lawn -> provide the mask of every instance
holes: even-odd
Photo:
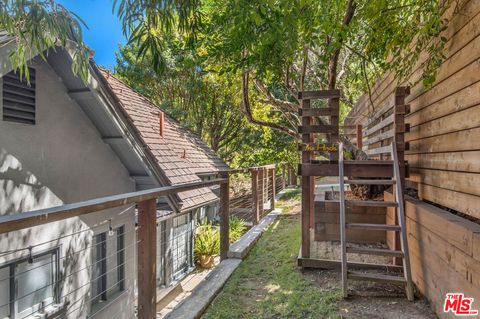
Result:
[[[234,273],[225,286],[223,290],[208,309],[204,318],[338,318],[338,304],[340,297],[339,288],[321,292],[307,276],[302,275],[296,265],[296,260],[300,245],[300,227],[299,190],[292,190],[283,196],[277,204],[283,208],[283,212],[265,233],[247,258]]]

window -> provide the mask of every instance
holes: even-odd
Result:
[[[35,69],[29,67],[30,78],[30,82],[29,84],[25,78],[20,79],[20,73],[12,71],[3,76],[3,85],[2,108],[3,120],[27,124],[35,124]]]
[[[93,268],[92,303],[93,307],[109,300],[116,294],[121,291],[125,290],[125,252],[124,225],[114,230],[97,234],[94,238],[94,253]]]
[[[58,302],[59,276],[59,266],[58,249],[43,253],[30,258],[22,259],[0,267],[0,318],[8,317],[12,319],[27,317],[43,308]]]

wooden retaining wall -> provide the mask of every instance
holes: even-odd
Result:
[[[434,206],[406,196],[406,220],[413,280],[417,288],[431,303],[432,307],[440,318],[456,318],[453,313],[445,314],[443,310],[446,292],[462,292],[468,297],[475,297],[474,309],[480,309],[480,225],[474,223]],[[393,195],[385,192],[385,200],[393,200]],[[389,214],[393,214],[393,208],[389,208]]]
[[[410,130],[405,137],[411,149],[405,152],[405,159],[409,161],[410,169],[409,181],[416,183],[419,193],[419,197],[480,219],[480,0],[460,0],[449,9],[446,15],[450,20],[449,27],[443,34],[448,40],[445,50],[446,59],[438,71],[436,81],[431,89],[426,90],[421,82],[411,87],[411,93],[405,100],[410,106],[411,113],[406,116],[405,122],[410,124]],[[393,73],[388,73],[372,87],[372,99],[376,109],[380,109],[391,97],[396,87],[408,85],[410,83],[398,83]],[[372,111],[369,96],[363,96],[345,121],[345,125],[364,124]],[[421,77],[421,71],[417,68],[408,80],[413,83]]]
[[[340,241],[340,223],[339,202],[334,200],[325,200],[326,195],[331,196],[332,192],[321,192],[315,196],[315,214],[314,241]],[[350,207],[346,215],[346,219],[347,223],[359,223],[386,224],[386,207],[368,207],[356,206]],[[346,229],[346,237],[348,242],[363,243],[386,243],[385,231],[370,231],[366,232],[361,229]]]

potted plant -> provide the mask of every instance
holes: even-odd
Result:
[[[203,268],[211,268],[214,263],[214,257],[219,254],[220,246],[220,240],[219,233],[218,229],[208,222],[203,222],[198,227],[195,235],[194,244],[194,251],[196,262]]]

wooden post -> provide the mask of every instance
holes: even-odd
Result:
[[[311,191],[311,183],[312,177],[306,176],[301,176],[302,184],[302,193],[301,232],[302,236],[301,257],[306,258],[310,258],[310,213],[311,203],[313,200]],[[311,160],[311,152],[307,151],[302,151],[302,163],[309,163]],[[312,117],[302,117],[302,126],[306,127],[312,125],[313,121]],[[313,142],[312,134],[302,134],[302,143],[309,143]],[[301,99],[301,108],[302,110],[310,108],[310,100],[305,100]]]
[[[260,220],[263,216],[264,202],[264,170],[261,166],[258,171],[258,177],[259,181],[258,190],[259,208],[258,213],[259,211]]]
[[[143,319],[151,319],[156,318],[156,245],[157,241],[156,208],[156,199],[150,199],[138,203],[138,228],[139,226],[137,249],[138,253],[137,258],[138,266],[137,270],[138,282],[138,318]]]
[[[361,124],[357,124],[356,127],[356,134],[357,148],[360,150],[362,150],[363,146],[362,126]]]
[[[315,225],[315,200],[314,202],[315,194],[315,178],[316,177],[312,176],[310,178],[310,199],[311,197],[310,204],[310,229],[314,229]]]
[[[405,111],[403,110],[405,102],[405,97],[409,95],[409,87],[398,87],[395,91],[395,104],[393,109],[394,115],[394,132],[393,143],[395,143],[397,149],[397,153],[400,175],[400,180],[397,182],[401,193],[404,194],[405,190],[405,177],[406,173],[405,162]],[[395,250],[401,250],[400,234],[396,231],[394,243]],[[394,264],[399,265],[403,262],[401,258],[394,257]],[[398,208],[395,208],[396,212],[395,217],[395,224],[399,224],[398,217]]]
[[[286,182],[285,177],[286,179],[286,174],[285,170],[286,164],[282,164],[282,190],[286,188]]]
[[[251,171],[252,195],[252,209],[253,223],[257,225],[260,219],[259,205],[258,188],[258,169],[254,168],[253,168],[249,171]]]
[[[330,98],[328,101],[328,106],[333,109],[335,109],[335,115],[331,116],[330,117],[330,124],[336,126],[336,132],[332,134],[329,135],[329,142],[332,143],[338,143],[339,141],[339,98]],[[338,152],[330,152],[330,159],[331,161],[336,160],[338,160]]]
[[[221,172],[220,175],[223,178],[227,179],[227,182],[220,184],[220,260],[224,260],[227,259],[228,252],[229,248],[229,207],[229,172]]]
[[[264,168],[264,195],[265,197],[264,202],[268,202],[269,200],[270,193],[269,188],[269,170],[266,168]]]
[[[276,187],[276,183],[275,168],[273,168],[271,169],[272,175],[272,191],[271,206],[271,210],[274,210],[275,208],[275,203]]]

